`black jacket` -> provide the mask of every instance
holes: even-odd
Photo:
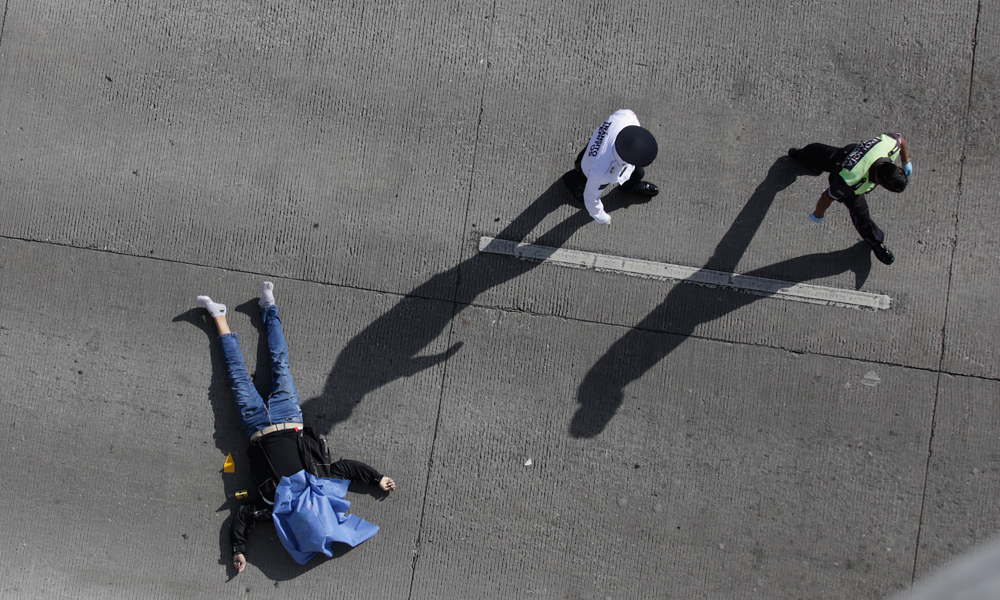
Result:
[[[361,461],[343,459],[332,463],[325,436],[318,435],[308,426],[301,430],[283,430],[263,436],[251,444],[247,452],[254,478],[258,486],[259,497],[252,501],[241,505],[234,516],[230,536],[234,554],[245,553],[246,536],[259,518],[270,519],[275,490],[281,478],[305,470],[314,476],[359,481],[371,486],[377,486],[383,475]]]

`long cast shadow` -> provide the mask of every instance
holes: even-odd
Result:
[[[349,418],[354,408],[371,392],[399,378],[408,377],[448,359],[461,348],[461,341],[439,354],[420,356],[421,352],[441,334],[458,312],[458,304],[444,299],[441,306],[428,309],[427,299],[439,297],[456,289],[457,282],[461,281],[462,303],[470,302],[479,295],[537,267],[540,262],[511,260],[507,257],[478,253],[453,267],[434,276],[410,292],[392,308],[378,318],[348,342],[338,356],[321,394],[302,402],[304,418],[320,431],[329,432],[334,425]],[[495,237],[505,240],[521,241],[549,215],[573,199],[562,182],[558,179]],[[575,232],[593,222],[587,211],[579,210],[536,239],[537,244],[555,247],[562,246]],[[649,199],[615,190],[606,199],[606,209],[611,212],[648,202]]]
[[[686,340],[699,325],[710,322],[767,296],[681,283],[674,286],[663,302],[620,339],[591,367],[578,388],[577,399],[579,406],[569,425],[570,435],[577,438],[591,438],[602,432],[623,404],[625,387],[641,377]],[[798,176],[808,172],[788,157],[780,157],[770,168],[766,178],[757,187],[703,268],[716,271],[733,272],[760,226],[777,193],[792,184]],[[871,269],[871,249],[863,241],[843,250],[809,255],[780,262],[746,273],[751,276],[777,278],[796,283],[853,271],[856,276],[856,287],[860,288]]]

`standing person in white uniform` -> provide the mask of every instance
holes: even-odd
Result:
[[[578,199],[583,201],[589,213],[598,224],[609,225],[612,218],[605,212],[600,193],[610,185],[618,183],[624,191],[650,197],[656,196],[660,192],[656,186],[643,180],[645,167],[652,163],[657,154],[658,146],[651,132],[641,127],[635,112],[627,109],[619,109],[595,130],[587,146],[577,157],[574,171],[568,172],[563,181]]]

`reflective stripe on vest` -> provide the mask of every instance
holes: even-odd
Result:
[[[845,159],[839,174],[842,178],[854,191],[856,195],[865,194],[877,185],[870,178],[870,168],[879,159],[886,158],[895,161],[902,147],[898,140],[886,134],[882,134],[877,138],[873,138],[860,143]]]

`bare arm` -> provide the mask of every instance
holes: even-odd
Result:
[[[899,139],[901,145],[900,154],[900,159],[903,164],[910,162],[910,156],[905,138],[901,135]]]
[[[814,214],[817,218],[821,219],[824,218],[825,212],[833,202],[833,199],[828,194],[826,189],[822,194],[817,202]]]

